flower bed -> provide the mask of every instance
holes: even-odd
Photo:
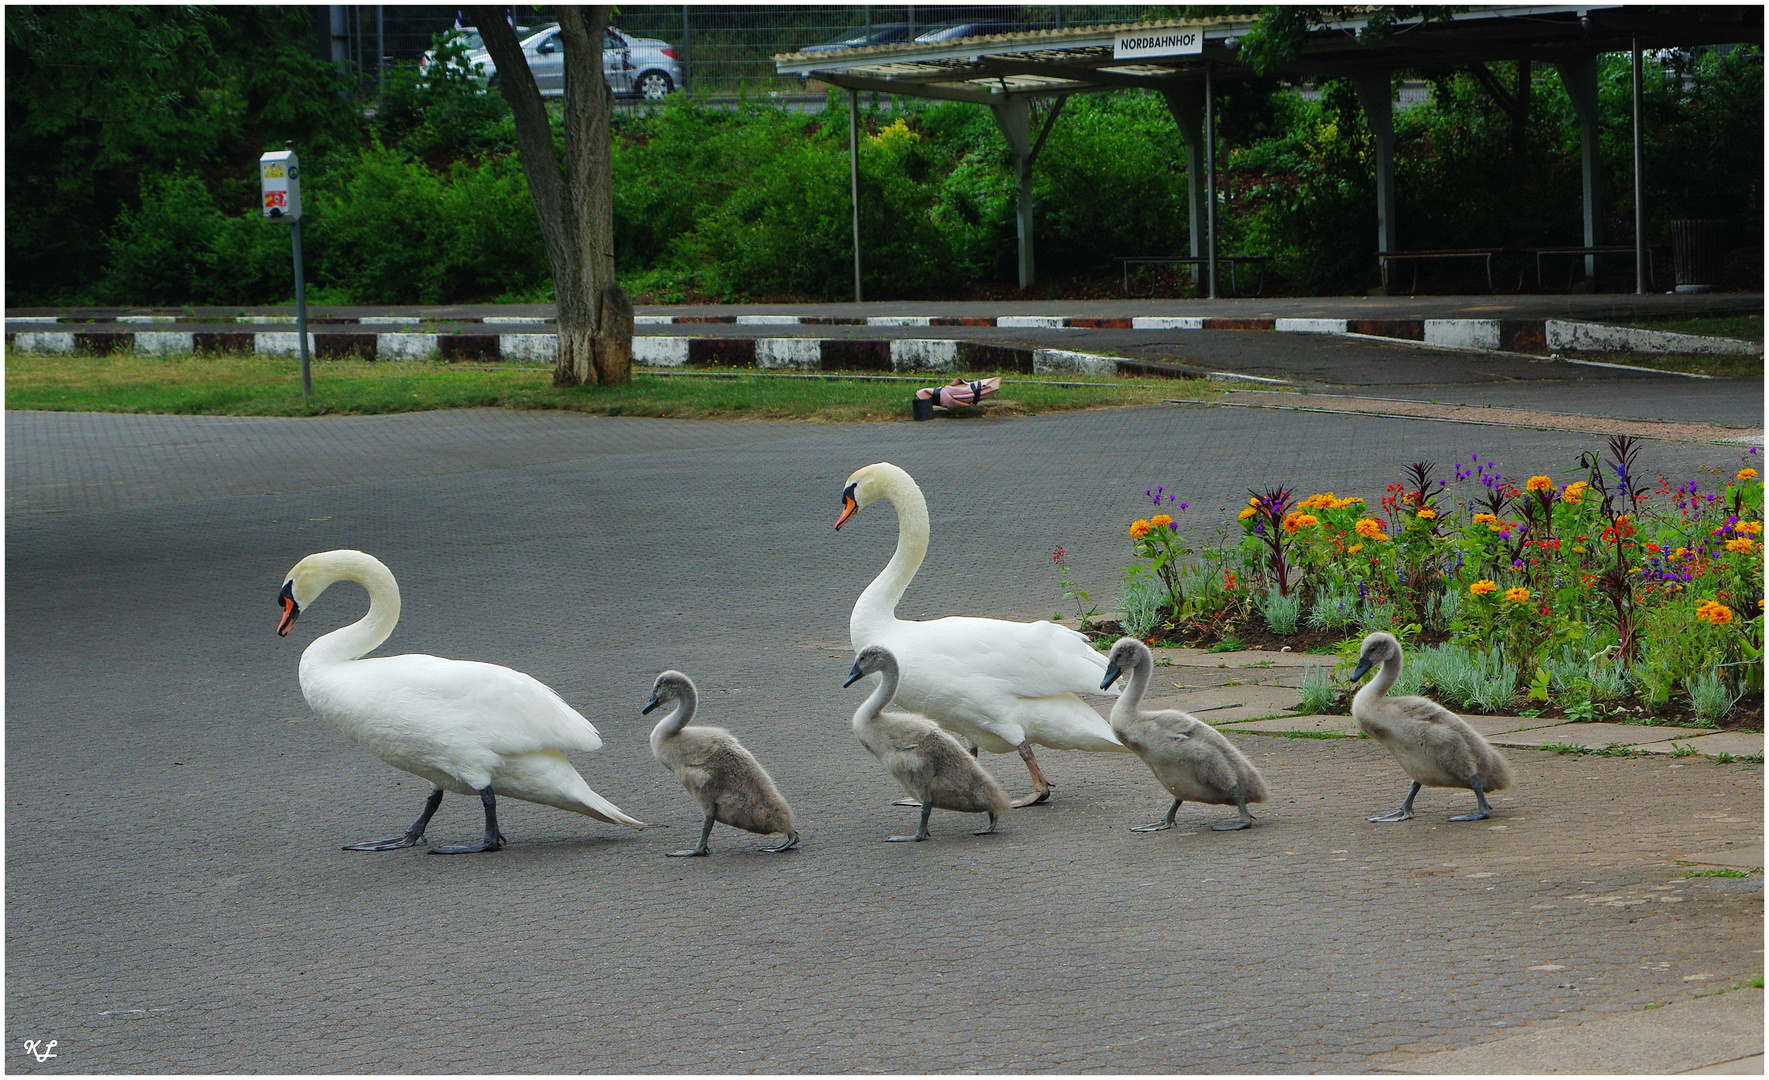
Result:
[[[1348,661],[1365,633],[1383,629],[1401,637],[1410,658],[1398,693],[1425,693],[1462,712],[1523,712],[1584,718],[1677,720],[1710,726],[1761,726],[1763,681],[1763,487],[1752,448],[1734,472],[1673,487],[1668,478],[1649,483],[1638,466],[1639,442],[1615,436],[1604,454],[1584,453],[1561,484],[1545,474],[1516,480],[1475,454],[1445,475],[1432,463],[1411,464],[1372,506],[1363,497],[1324,492],[1301,498],[1284,486],[1252,491],[1235,524],[1219,526],[1217,543],[1192,550],[1173,515],[1188,507],[1158,487],[1145,493],[1158,512],[1129,526],[1134,557],[1117,595],[1121,632],[1168,644],[1289,644],[1298,649],[1331,645]]]

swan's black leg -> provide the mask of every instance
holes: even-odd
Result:
[[[472,853],[499,850],[506,842],[497,825],[495,796],[492,789],[489,785],[477,792],[481,798],[486,820],[484,837],[481,841],[467,844],[438,846],[432,849],[432,853],[452,854],[457,853]]]
[[[1019,745],[1017,749],[1027,767],[1035,789],[1033,793],[1012,801],[1011,805],[1016,808],[1039,804],[1047,801],[1050,797],[1052,786],[1044,776],[1035,759],[1029,741]]]
[[[703,820],[703,826],[697,847],[690,849],[666,853],[666,857],[686,857],[705,856],[709,854],[708,839],[715,823],[715,818],[708,814]],[[796,834],[794,836],[796,842]]]
[[[795,830],[788,833],[785,841],[779,845],[774,847],[767,847],[760,850],[768,853],[780,853],[788,851],[796,847],[799,842],[799,835]]]
[[[1477,772],[1470,776],[1469,785],[1477,796],[1477,810],[1469,814],[1452,817],[1450,821],[1469,821],[1486,819],[1490,817],[1490,806],[1484,794],[1483,784]]]
[[[994,834],[998,819],[998,813],[995,811],[988,811],[989,823],[987,828],[973,833],[973,835],[981,836]]]
[[[1247,808],[1243,792],[1237,782],[1230,790],[1240,814],[1239,820],[1233,822],[1221,824],[1212,824],[1211,829],[1217,831],[1231,831],[1249,828],[1252,823],[1253,819]]]
[[[1401,807],[1390,813],[1369,818],[1370,822],[1396,822],[1408,820],[1414,817],[1413,806],[1414,799],[1421,789],[1422,785],[1415,780],[1411,785],[1409,790]]]
[[[887,837],[885,842],[917,842],[929,839],[928,823],[932,808],[931,802],[922,804],[918,832],[913,835]]]
[[[1176,815],[1181,805],[1182,800],[1175,798],[1163,820],[1146,825],[1131,828],[1130,831],[1143,832],[1163,831],[1174,828]]]
[[[443,796],[443,789],[437,788],[432,791],[421,814],[407,832],[400,836],[383,840],[363,842],[344,846],[342,850],[380,851],[393,850],[414,846],[422,840],[429,821],[438,808]]]

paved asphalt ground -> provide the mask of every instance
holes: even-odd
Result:
[[[1019,419],[864,425],[725,424],[493,411],[300,420],[7,414],[7,1020],[11,1071],[1337,1071],[1404,1067],[1420,1055],[1691,998],[1762,972],[1762,879],[1676,878],[1682,856],[1762,842],[1762,767],[1510,752],[1520,780],[1487,823],[1449,824],[1464,798],[1427,791],[1415,822],[1368,825],[1404,793],[1397,766],[1370,742],[1243,737],[1275,793],[1252,831],[1208,833],[1220,811],[1186,807],[1174,833],[1130,834],[1168,801],[1136,758],[1045,752],[1055,801],[1006,816],[1000,836],[975,838],[959,815],[937,815],[929,844],[880,844],[913,822],[888,777],[851,737],[847,610],[895,543],[895,520],[883,504],[832,533],[843,478],[861,463],[891,459],[917,476],[932,503],[933,547],[899,614],[1047,617],[1060,606],[1051,550],[1066,547],[1082,585],[1109,599],[1151,484],[1181,492],[1194,541],[1259,483],[1377,496],[1405,462],[1481,454],[1516,475],[1560,472],[1600,440],[1582,435],[1345,416],[1165,406]],[[275,636],[277,586],[300,556],[344,545],[377,553],[401,580],[405,615],[386,648],[508,663],[550,683],[600,727],[605,749],[575,760],[594,788],[655,827],[637,832],[506,799],[501,820],[511,846],[483,856],[343,852],[339,845],[399,831],[418,812],[428,786],[382,764],[309,715],[295,678],[301,648],[364,610],[362,592],[343,584],[312,605],[287,640]],[[664,859],[693,839],[697,809],[649,755],[639,706],[665,666],[699,680],[705,721],[731,727],[770,769],[801,817],[802,850],[767,857],[760,839],[720,827],[709,859]],[[1653,441],[1643,464],[1676,478],[1737,464],[1739,448]],[[478,836],[479,808],[451,795],[429,830],[434,843]],[[1011,791],[1026,786],[1017,760],[984,755]],[[42,1065],[18,1050],[22,1039],[58,1040]],[[1670,396],[1705,384],[1657,378]]]

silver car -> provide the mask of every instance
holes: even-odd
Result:
[[[603,62],[605,80],[616,95],[659,99],[679,88],[681,76],[673,49],[665,41],[631,37],[618,29],[607,28],[604,41]],[[519,42],[543,97],[563,95],[563,60],[560,30],[556,24],[544,28]],[[496,66],[484,48],[468,53],[467,63],[489,81],[496,76]]]

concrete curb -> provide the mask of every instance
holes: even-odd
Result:
[[[766,370],[953,373],[1000,371],[1044,375],[1116,375],[1177,378],[1242,377],[1171,364],[1063,350],[1041,349],[950,339],[711,338],[676,336],[635,336],[633,362],[644,366],[670,368],[685,366]],[[318,358],[496,360],[554,361],[558,353],[555,334],[435,333],[401,331],[377,333],[308,333],[309,353]],[[283,357],[299,355],[299,334],[287,331],[52,331],[7,331],[6,347],[53,354],[80,352],[102,354],[133,350],[147,355],[226,351]],[[1287,383],[1283,380],[1259,378],[1257,382]]]
[[[955,316],[810,316],[758,314],[754,315],[636,315],[635,326],[737,325],[742,326],[917,326],[1052,329],[1223,330],[1359,335],[1418,342],[1439,347],[1545,355],[1560,351],[1674,353],[1708,355],[1763,355],[1762,343],[1554,319],[1432,319],[1232,318],[1175,316],[1085,317],[1046,315]],[[8,342],[16,327],[208,324],[230,321],[242,325],[294,325],[294,316],[247,315],[228,318],[164,315],[121,315],[112,317],[8,316]],[[469,316],[465,317],[402,316],[312,317],[309,325],[346,326],[526,325],[550,334],[557,320],[544,316]]]

